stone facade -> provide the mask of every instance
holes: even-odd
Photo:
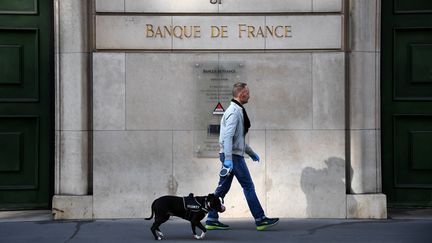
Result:
[[[205,62],[224,63],[241,62],[243,66],[242,74],[251,91],[250,103],[245,106],[253,124],[247,140],[261,158],[260,164],[247,161],[258,195],[267,216],[298,218],[382,218],[386,216],[385,196],[380,194],[379,105],[379,40],[379,1],[303,0],[242,1],[226,0],[219,4],[191,0],[184,3],[168,0],[162,5],[160,1],[116,0],[95,0],[88,4],[71,0],[57,0],[56,5],[57,95],[56,186],[53,210],[57,218],[140,218],[150,215],[150,203],[162,194],[187,195],[190,191],[200,196],[213,191],[217,185],[220,164],[216,158],[199,158],[194,152],[197,82],[194,66]],[[204,26],[212,24],[212,15],[216,21],[232,21],[233,27],[240,19],[267,25],[293,20],[303,24],[304,37],[289,45],[282,41],[272,43],[270,39],[249,40],[244,43],[225,41],[213,46],[203,42],[177,42],[172,38],[146,44],[134,27],[145,19],[163,23],[185,22],[192,24],[198,22]],[[240,186],[235,182],[225,200],[228,210],[222,217],[251,217]],[[328,28],[306,29],[317,25],[313,21],[328,23]],[[132,32],[121,33],[129,23]],[[314,40],[313,36],[322,36],[321,40]],[[202,12],[209,16],[196,15]],[[380,207],[370,206],[378,203]]]

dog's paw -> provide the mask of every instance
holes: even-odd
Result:
[[[162,240],[162,238],[158,236],[157,239],[158,240]]]
[[[205,235],[205,234],[203,231],[202,234],[200,236],[196,235],[194,235],[195,239],[199,240],[204,239]]]
[[[163,233],[160,231],[156,231],[157,235],[161,238],[163,239],[164,237]]]

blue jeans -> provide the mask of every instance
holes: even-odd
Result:
[[[233,155],[233,170],[228,176],[224,177],[220,177],[218,186],[215,192],[216,196],[224,198],[228,192],[231,186],[234,176],[235,176],[241,185],[250,210],[255,220],[260,220],[265,216],[262,208],[256,194],[253,182],[251,177],[247,166],[243,156]],[[217,220],[219,217],[217,211],[211,210],[208,215],[208,220]],[[220,157],[221,162],[223,162],[225,156],[221,152]]]

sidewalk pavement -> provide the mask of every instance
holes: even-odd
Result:
[[[266,231],[256,231],[253,219],[227,219],[221,221],[230,225],[232,229],[223,231],[208,231],[203,242],[296,242],[355,242],[380,243],[387,242],[432,243],[432,219],[425,219],[404,219],[370,220],[324,219],[281,219],[279,224]],[[0,243],[114,243],[132,243],[155,242],[153,236],[150,231],[150,227],[153,221],[148,221],[141,219],[129,219],[82,221],[54,221],[41,217],[42,221],[29,221],[15,220],[10,218],[6,220],[0,220]],[[174,217],[160,227],[165,236],[164,242],[197,242],[192,236],[190,222]]]

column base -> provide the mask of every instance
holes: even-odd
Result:
[[[352,219],[356,218],[359,219],[387,219],[387,210],[386,195],[377,193],[379,194],[347,194],[347,218]]]
[[[55,195],[53,198],[52,207],[53,219],[57,220],[68,219],[79,219],[83,220],[88,219],[93,219],[93,196],[89,195],[90,196],[81,196],[59,195]]]

